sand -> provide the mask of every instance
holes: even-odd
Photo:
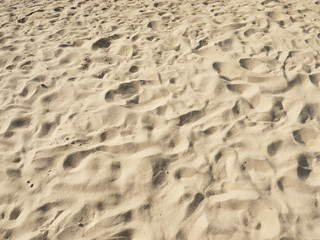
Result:
[[[1,0],[0,6],[0,239],[38,240],[51,239],[126,240],[279,239],[320,239],[320,121],[320,0],[266,0],[164,1],[95,0],[87,1]]]

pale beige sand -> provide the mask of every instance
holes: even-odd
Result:
[[[0,8],[0,239],[104,239],[168,240],[237,239],[320,239],[320,90],[320,0],[278,1],[266,0],[186,1],[102,1],[35,1],[1,0]]]

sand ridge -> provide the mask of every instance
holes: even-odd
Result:
[[[83,1],[19,1],[5,0],[0,3],[0,181],[0,239],[182,239],[319,239],[319,180],[320,167],[319,139],[320,24],[320,2],[316,0],[294,1],[265,0],[185,1],[103,1],[99,0]]]

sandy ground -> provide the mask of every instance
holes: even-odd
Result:
[[[320,0],[283,1],[262,0],[168,1],[109,1],[97,0],[87,1],[1,0],[0,6],[0,238],[25,240],[64,239],[134,240],[273,239],[320,239],[320,102]]]

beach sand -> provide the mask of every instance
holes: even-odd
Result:
[[[320,239],[320,89],[320,0],[280,0],[134,1],[123,0],[113,1],[94,0],[88,1],[1,0],[0,6],[0,238],[24,240],[65,239],[112,240],[152,240],[305,239]]]

